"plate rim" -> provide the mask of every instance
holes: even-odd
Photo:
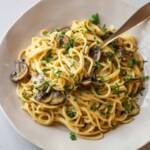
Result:
[[[18,128],[11,119],[8,114],[3,107],[1,103],[1,100],[0,102],[0,109],[2,113],[11,126],[16,132],[16,133],[20,136],[25,140],[31,144],[32,144],[41,149],[45,149],[45,148],[41,143],[37,143],[35,140],[30,138],[30,140],[25,133],[24,133],[19,129]],[[0,43],[0,47],[2,46],[5,41],[5,39],[11,30],[15,25],[16,24],[17,24],[19,20],[30,12],[33,8],[38,7],[38,5],[39,5],[45,1],[41,0],[37,0],[39,1],[32,3],[34,4],[28,7],[30,8],[25,9],[23,13],[22,11],[22,14],[15,18],[11,24],[10,24],[8,28],[1,37]],[[144,140],[146,141],[141,144],[139,143],[140,144],[136,146],[138,150],[139,149],[142,148],[144,146],[149,143],[150,139],[149,140],[147,139]],[[132,5],[131,5],[123,0],[119,0],[123,3],[134,9],[136,9],[139,7]]]

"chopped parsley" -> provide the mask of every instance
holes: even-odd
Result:
[[[70,132],[69,135],[70,133],[70,139],[74,141],[78,139],[77,138],[74,132]]]
[[[100,62],[99,61],[95,61],[95,64],[94,64],[96,68],[100,68],[101,66]]]
[[[61,31],[63,32],[60,32],[60,36],[63,37],[64,37],[65,33],[65,31]]]
[[[105,56],[109,59],[113,59],[111,58],[115,55],[114,54],[113,52],[107,52],[106,54],[105,52]]]
[[[70,87],[67,85],[65,85],[64,88],[65,91],[70,91]]]
[[[33,95],[31,94],[29,94],[24,91],[22,94],[23,98],[27,100]]]
[[[96,40],[96,44],[99,45],[100,43],[100,41]]]
[[[104,116],[108,115],[107,114],[106,112],[100,111],[99,113]]]
[[[107,108],[107,111],[104,110],[103,112],[101,109],[100,114],[102,114],[104,116],[108,116],[106,115],[110,114],[111,108],[112,110],[112,105],[111,104],[107,104],[106,103],[105,108]]]
[[[95,35],[94,38],[95,42],[97,39],[97,37]]]
[[[57,69],[53,69],[53,73],[56,77],[60,77],[61,73],[61,71]]]
[[[97,24],[100,24],[100,21],[98,13],[94,14],[90,17],[89,21],[90,20],[93,24],[99,25]]]
[[[128,82],[132,80],[133,79],[132,75],[126,75],[124,79],[126,83],[127,82]]]
[[[111,53],[116,54],[118,50],[118,49],[115,41],[111,42],[108,46],[112,49],[113,52]]]
[[[50,49],[45,56],[44,56],[42,60],[47,62],[48,64],[51,60],[51,54]]]
[[[45,68],[42,70],[44,73],[48,71],[50,70],[47,68]]]
[[[131,59],[128,61],[128,65],[131,66],[135,65],[137,63],[135,59]]]
[[[123,103],[123,107],[124,107],[126,113],[130,113],[132,111],[132,107],[126,99]]]
[[[102,29],[105,33],[107,30],[106,24],[105,23],[102,27]]]
[[[67,116],[69,116],[71,118],[75,117],[76,113],[75,111],[67,111]]]
[[[67,51],[68,50],[74,46],[74,39],[70,38],[72,39],[69,39],[69,42],[63,45],[63,49],[64,47]]]
[[[85,26],[86,30],[86,32],[92,32],[86,27],[88,26]]]
[[[45,81],[42,85],[41,87],[43,91],[44,89],[44,91],[47,90],[50,85],[49,86],[49,81]],[[40,88],[40,87],[39,86],[39,88]]]
[[[113,94],[119,94],[120,90],[119,92],[119,85],[116,83],[115,85],[111,86],[111,91],[112,89]]]
[[[42,84],[45,86],[49,86],[49,81],[46,81]]]
[[[149,80],[149,76],[147,75],[148,76],[144,76],[143,79],[144,81]]]

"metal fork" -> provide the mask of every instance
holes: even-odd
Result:
[[[106,39],[102,45],[101,46],[102,49],[104,47],[114,40],[123,33],[132,28],[147,18],[150,17],[150,2],[148,3],[136,11],[123,25],[113,34],[107,39]]]

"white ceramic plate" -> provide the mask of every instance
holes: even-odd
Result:
[[[9,80],[9,75],[12,70],[14,66],[14,61],[17,55],[20,50],[28,45],[31,39],[31,37],[38,33],[39,30],[43,28],[47,28],[51,29],[62,26],[70,24],[72,20],[77,19],[84,18],[89,16],[94,13],[98,12],[101,17],[101,22],[105,23],[108,25],[113,24],[117,27],[123,23],[136,9],[124,3],[117,0],[49,0],[44,0],[40,2],[21,17],[11,28],[6,35],[2,42],[0,46],[0,104],[2,109],[5,113],[10,122],[17,131],[24,137],[30,141],[43,149],[54,150],[97,150],[101,149],[108,150],[130,150],[139,148],[150,140],[150,94],[148,93],[150,90],[148,85],[143,97],[141,99],[141,113],[136,117],[134,121],[129,124],[121,126],[105,135],[104,139],[96,141],[92,141],[80,139],[76,141],[72,141],[69,139],[68,130],[62,127],[48,127],[42,126],[34,122],[25,112],[21,110],[19,101],[16,95],[15,89],[16,89],[15,85]],[[140,25],[135,29],[130,32],[137,36],[140,49],[141,52],[144,57],[150,60],[150,22],[146,21]],[[150,74],[150,64],[146,63],[146,74]]]

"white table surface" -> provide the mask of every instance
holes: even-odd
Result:
[[[0,41],[4,35],[9,28],[15,21],[20,15],[40,0],[0,0]],[[16,132],[10,125],[8,121],[0,109],[0,150],[40,150],[39,148],[34,145],[33,145],[24,139],[19,135]],[[139,7],[141,5],[142,5],[147,2],[150,2],[150,0],[123,0],[130,4],[135,6],[135,5]]]

